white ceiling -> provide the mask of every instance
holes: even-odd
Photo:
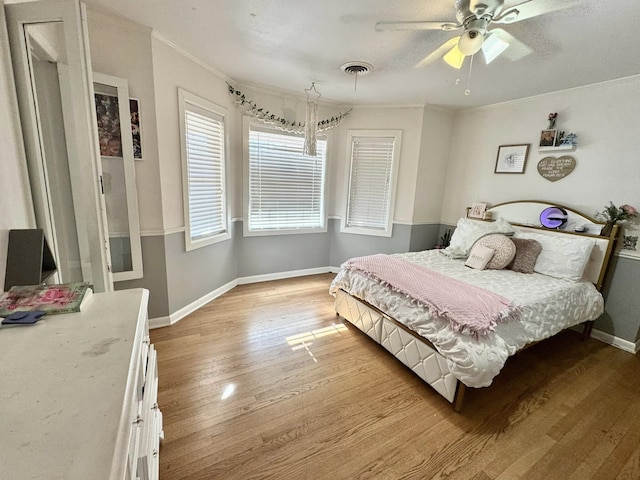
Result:
[[[413,68],[418,62],[448,39],[460,33],[439,31],[375,31],[377,21],[422,20],[455,21],[454,0],[85,0],[90,7],[124,17],[149,27],[212,67],[239,83],[300,94],[314,81],[324,100],[348,104],[428,104],[459,108],[479,106],[640,74],[640,0],[529,0],[538,3],[568,4],[568,8],[501,27],[532,48],[535,52],[513,63],[502,56],[487,66],[479,54],[474,57],[469,96],[464,95],[469,75],[469,57],[461,70],[455,70],[440,60],[422,68]],[[342,72],[339,66],[350,61],[366,61],[375,67],[371,74],[358,77],[357,90],[353,91],[355,78]],[[505,6],[520,4],[523,0],[505,0]]]

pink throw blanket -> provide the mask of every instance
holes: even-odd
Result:
[[[456,331],[469,331],[473,334],[486,334],[493,330],[498,322],[516,319],[519,315],[519,310],[508,299],[483,289],[449,277],[398,258],[383,254],[352,258],[343,265],[344,268],[357,271],[374,280],[387,286],[395,291],[406,295],[428,309],[429,313],[446,318]]]

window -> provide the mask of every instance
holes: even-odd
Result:
[[[343,219],[341,232],[383,236],[391,236],[392,231],[395,195],[401,137],[401,131],[397,130],[385,131],[372,131],[350,130],[347,135],[347,156],[350,160],[350,166],[348,178],[346,211]]]
[[[230,238],[228,227],[226,208],[225,165],[226,160],[225,141],[225,109],[179,88],[180,123],[183,173],[183,187],[185,226],[185,238],[187,251]]]
[[[316,157],[303,155],[304,137],[250,124],[248,120],[244,123],[248,143],[246,165],[245,193],[246,219],[244,230],[246,235],[322,232],[326,231],[325,202],[326,139],[318,139]]]

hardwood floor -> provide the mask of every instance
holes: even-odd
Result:
[[[159,355],[159,403],[164,415],[165,440],[160,453],[161,480],[198,479],[462,479],[565,479],[569,480],[640,479],[640,358],[595,340],[580,341],[580,335],[570,330],[528,349],[511,359],[489,389],[467,389],[464,410],[458,415],[443,398],[367,336],[335,315],[328,287],[334,275],[328,274],[237,287],[174,325],[150,332]]]

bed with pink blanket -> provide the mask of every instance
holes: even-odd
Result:
[[[382,346],[460,410],[465,387],[479,388],[489,386],[511,355],[531,344],[550,337],[563,330],[586,322],[585,333],[604,310],[604,301],[600,291],[617,231],[608,236],[599,235],[602,224],[587,216],[563,207],[568,214],[567,230],[540,229],[535,219],[527,217],[527,208],[531,209],[530,217],[550,205],[543,202],[512,202],[493,207],[494,223],[460,218],[449,249],[385,255],[381,254],[352,258],[343,263],[329,290],[335,297],[336,312]],[[517,246],[525,242],[540,244],[539,253],[531,265],[532,271],[513,270],[513,257],[508,268],[469,268],[469,255],[478,243],[496,235],[509,237]],[[586,231],[577,234],[575,228]]]

